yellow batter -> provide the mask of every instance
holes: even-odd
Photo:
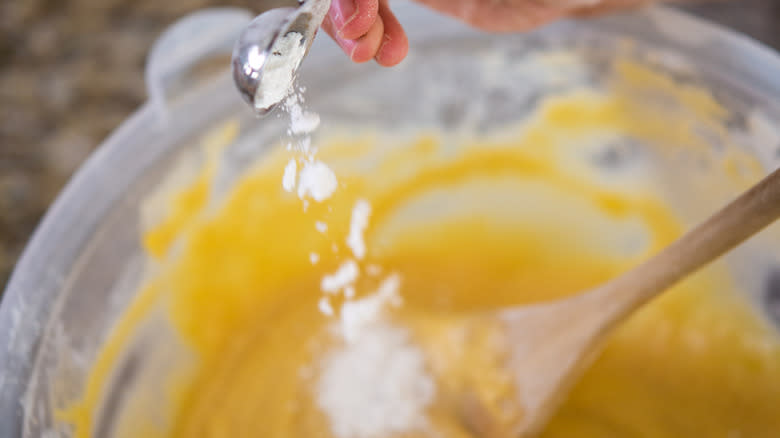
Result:
[[[577,91],[547,101],[525,125],[489,140],[454,139],[434,133],[417,133],[389,140],[377,134],[336,135],[320,142],[319,158],[333,167],[341,186],[327,203],[311,203],[304,213],[300,199],[281,189],[282,171],[291,154],[279,148],[245,176],[223,200],[209,206],[208,192],[216,167],[210,163],[194,183],[171,198],[168,216],[143,237],[149,253],[158,260],[159,268],[107,343],[92,372],[82,401],[65,415],[75,424],[77,437],[89,437],[112,372],[137,327],[159,308],[191,355],[175,373],[167,373],[161,396],[128,403],[118,423],[118,437],[331,437],[329,422],[313,401],[315,373],[301,372],[317,366],[320,352],[314,346],[332,319],[318,311],[321,277],[334,271],[351,254],[345,245],[353,204],[366,198],[373,206],[366,238],[368,252],[360,267],[381,266],[383,275],[361,275],[356,288],[359,297],[374,290],[387,272],[400,274],[403,305],[398,313],[457,313],[552,299],[594,286],[637,263],[674,239],[684,227],[658,194],[656,184],[637,170],[611,178],[599,178],[579,153],[615,134],[693,149],[704,147],[702,141],[675,120],[680,114],[650,111],[630,98],[624,87],[672,88],[663,78],[631,65],[623,65],[622,79],[608,92]],[[780,338],[739,296],[722,266],[716,264],[645,308],[619,330],[543,433],[543,437],[776,437],[780,432]],[[454,437],[470,436],[438,397],[429,409],[429,429],[402,435]],[[714,127],[724,111],[705,93],[685,88],[670,91]],[[148,412],[167,412],[167,419],[151,418]],[[328,224],[325,234],[315,229],[317,220]],[[311,252],[320,256],[317,264],[310,263]]]

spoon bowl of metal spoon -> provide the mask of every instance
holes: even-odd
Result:
[[[283,99],[288,95],[299,66],[306,55],[330,7],[330,0],[303,0],[298,8],[288,7],[271,9],[259,15],[244,29],[235,44],[232,57],[232,71],[235,85],[246,102],[252,106],[257,114],[262,116],[268,113]]]

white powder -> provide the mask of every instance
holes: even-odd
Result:
[[[366,257],[365,233],[371,214],[371,204],[360,198],[353,207],[346,243],[355,258],[344,261],[336,271],[322,278],[320,286],[324,294],[317,302],[318,310],[327,317],[333,317],[338,311],[339,319],[335,327],[345,344],[325,357],[315,390],[318,407],[327,415],[333,433],[339,438],[379,438],[411,432],[426,427],[425,410],[435,397],[435,383],[426,371],[424,354],[411,342],[409,332],[383,322],[382,313],[388,306],[401,306],[400,277],[396,274],[386,276],[374,293],[356,301],[356,282],[361,274],[359,262]],[[289,135],[295,136],[288,149],[297,155],[285,166],[282,187],[289,192],[296,191],[306,212],[310,199],[320,203],[330,198],[338,187],[336,175],[326,164],[316,159],[316,148],[311,147],[311,135],[321,123],[318,115],[304,110],[300,93],[290,93],[294,72],[300,61],[289,60],[297,55],[294,41],[286,41],[279,51],[291,56],[283,56],[289,63],[268,64],[268,83],[278,83],[277,93],[264,93],[264,102],[276,103],[288,95],[283,106],[290,116]],[[345,300],[340,309],[333,308],[332,298],[342,292]],[[321,233],[328,232],[328,224],[317,220],[313,226]],[[375,277],[381,274],[381,266],[370,264],[367,269]],[[311,251],[308,258],[313,266],[320,261],[320,254]],[[331,249],[337,254],[339,248],[334,242]],[[301,376],[309,376],[311,372],[307,371]]]
[[[297,166],[295,159],[291,159],[286,166],[284,172],[282,184],[284,189],[289,192],[293,191],[295,187],[296,178]]]
[[[277,40],[263,66],[262,79],[255,94],[255,108],[263,110],[267,110],[274,105],[280,102],[291,93],[295,74],[305,54],[302,34],[295,32],[289,32]]]
[[[290,116],[290,123],[287,134],[294,135],[303,135],[294,139],[294,143],[288,144],[288,149],[299,155],[300,169],[294,158],[289,161],[285,169],[282,183],[285,190],[292,191],[296,188],[296,176],[297,178],[297,195],[303,202],[305,212],[308,206],[308,197],[318,202],[322,202],[330,198],[338,186],[338,181],[333,171],[324,163],[315,159],[316,149],[311,147],[311,133],[319,127],[320,119],[317,114],[305,111],[302,105],[303,98],[298,91],[289,95],[284,102],[284,108]]]
[[[334,315],[334,311],[332,306],[328,297],[323,297],[319,300],[318,305],[318,307],[321,313],[322,313],[327,316],[332,316]]]
[[[288,135],[299,137],[295,139],[298,151],[310,154],[314,152],[311,148],[311,134],[320,126],[320,118],[317,113],[306,111],[303,105],[304,99],[301,90],[291,94],[284,100],[284,108],[290,117],[290,123],[287,131]]]
[[[425,427],[425,410],[435,397],[435,384],[426,371],[423,353],[411,343],[407,331],[379,323],[361,329],[360,336],[340,350],[327,357],[317,387],[316,399],[319,407],[328,417],[332,431],[338,438],[377,438],[394,436]]]
[[[299,138],[297,142],[298,146],[298,150],[304,152],[305,155],[310,158],[313,156],[316,151],[311,146],[311,136],[304,136],[306,137]]]
[[[434,399],[436,390],[434,381],[427,372],[423,352],[413,344],[407,331],[382,321],[381,313],[387,305],[398,306],[402,303],[399,295],[400,277],[394,274],[385,279],[374,294],[360,300],[344,303],[341,312],[341,324],[337,327],[345,342],[344,346],[325,357],[316,388],[316,400],[319,408],[327,415],[333,434],[339,438],[379,438],[406,434],[426,427],[425,411]]]
[[[360,336],[363,330],[374,322],[378,320],[383,308],[389,304],[395,307],[401,306],[401,299],[399,295],[400,278],[396,273],[386,278],[380,285],[375,293],[363,299],[344,303],[341,309],[341,332],[347,342],[355,342]]]
[[[357,201],[353,209],[352,213],[349,233],[346,242],[352,251],[355,257],[360,261],[365,256],[366,248],[363,234],[368,225],[369,218],[371,213],[371,206],[369,202],[361,199]]]
[[[332,170],[325,164],[319,161],[305,162],[300,172],[298,187],[298,195],[302,200],[306,197],[310,197],[318,202],[323,202],[332,196],[338,185],[336,177]]]
[[[358,277],[359,273],[359,268],[356,262],[352,260],[348,260],[342,264],[336,272],[330,275],[323,277],[321,281],[321,290],[327,293],[334,294],[353,284]]]
[[[296,135],[309,134],[315,131],[320,123],[320,118],[318,114],[312,112],[304,111],[300,104],[299,99],[296,95],[292,95],[285,101],[285,105],[290,114],[291,122],[288,133]]]

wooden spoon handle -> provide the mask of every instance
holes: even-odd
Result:
[[[618,321],[638,307],[656,296],[680,280],[717,258],[770,224],[780,217],[780,169],[777,169],[758,183],[708,219],[681,237],[656,255],[631,270],[601,286],[596,292],[599,296],[599,301],[613,304],[612,321]]]

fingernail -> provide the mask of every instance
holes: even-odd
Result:
[[[333,12],[332,16],[332,20],[336,31],[339,36],[342,37],[342,30],[354,19],[358,12],[358,7],[355,0],[338,0],[333,3],[332,8]]]

